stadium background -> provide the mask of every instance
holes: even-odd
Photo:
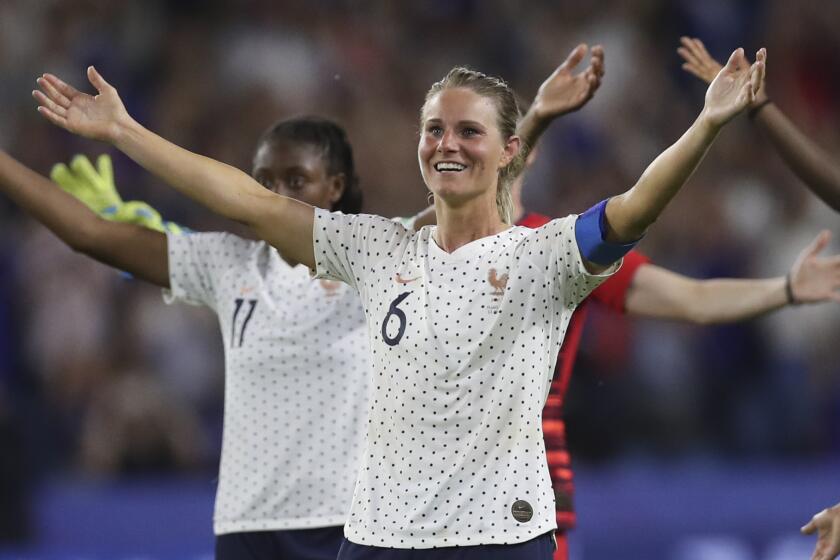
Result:
[[[526,179],[526,206],[559,217],[629,187],[651,159],[682,133],[702,106],[704,86],[682,70],[675,51],[680,34],[699,36],[720,60],[737,45],[768,48],[768,89],[779,106],[826,148],[840,155],[840,5],[836,2],[641,0],[582,2],[443,0],[416,2],[293,1],[3,0],[0,4],[0,146],[40,173],[77,153],[100,154],[107,146],[74,138],[41,120],[29,95],[37,75],[49,70],[82,87],[84,68],[92,62],[120,92],[131,113],[148,127],[180,145],[247,170],[258,133],[278,118],[303,113],[325,114],[344,124],[353,143],[369,213],[411,215],[427,203],[415,156],[418,110],[428,86],[456,63],[504,76],[526,100],[578,41],[606,46],[606,79],[587,108],[554,124],[544,140],[538,163]],[[220,338],[214,318],[207,310],[164,306],[158,291],[76,254],[0,196],[0,558],[172,559],[210,557],[212,499],[220,444],[223,378]],[[812,542],[795,534],[810,515],[840,498],[840,308],[828,306],[787,310],[746,324],[709,328],[591,315],[566,412],[578,479],[579,525],[572,542],[574,559],[635,558],[754,560],[806,558]],[[640,247],[661,265],[694,277],[784,275],[799,250],[824,226],[840,236],[839,220],[803,188],[744,117],[725,129],[704,164]],[[219,220],[114,153],[117,183],[125,199],[147,199],[168,218],[198,230],[238,227]]]

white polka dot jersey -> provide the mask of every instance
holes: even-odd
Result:
[[[435,227],[426,227],[415,233],[387,219],[366,215],[353,216],[316,210],[314,240],[318,276],[345,281],[359,291],[367,318],[372,365],[371,398],[366,445],[345,534],[350,541],[369,546],[416,548],[519,543],[555,529],[554,500],[545,453],[540,419],[557,355],[573,310],[581,300],[613,271],[596,276],[585,271],[574,236],[575,215],[553,221],[539,229],[515,227],[470,243],[448,254],[434,242]]]
[[[271,246],[222,233],[167,235],[171,291],[165,296],[168,302],[181,301],[210,307],[218,316],[225,348],[225,395],[222,452],[214,518],[214,533],[313,528],[340,525],[346,522],[362,447],[367,410],[369,361],[363,312],[356,292],[343,283],[311,278],[307,266],[289,266]]]

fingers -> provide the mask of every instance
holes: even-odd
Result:
[[[805,254],[809,256],[813,256],[821,252],[828,244],[831,238],[831,232],[828,230],[822,230],[809,245],[805,248]]]
[[[41,91],[39,90],[35,90],[31,93],[39,104],[38,110],[40,111],[44,110],[55,116],[63,119],[66,121],[67,110],[56,103]]]
[[[677,53],[682,57],[685,62],[682,67],[686,69],[686,66],[699,67],[699,64],[696,59],[691,52],[687,49],[683,47],[677,47]]]
[[[702,41],[698,38],[693,38],[689,40],[691,44],[698,57],[702,59],[707,59],[710,61],[714,61],[714,60],[709,53],[705,47]]]
[[[113,167],[111,157],[107,154],[100,154],[97,159],[97,167],[100,177],[110,185],[114,185],[113,172]]]
[[[801,533],[806,535],[810,535],[814,533],[817,529],[816,522],[816,516],[814,516],[809,522],[800,529]]]
[[[746,62],[743,48],[739,47],[731,54],[724,68],[727,72],[731,73],[736,71],[743,66],[744,63]]]
[[[36,110],[49,121],[57,126],[62,127],[60,128],[68,129],[68,123],[66,117],[60,115],[51,110],[47,107],[41,104]],[[33,92],[33,96],[36,93],[41,93],[39,92]]]
[[[699,39],[684,36],[680,38],[681,46],[677,48],[678,54],[682,57],[685,62],[681,68],[707,83],[712,82],[722,68],[720,64],[709,54],[704,45]],[[733,67],[739,69],[743,66],[739,63]]]
[[[592,47],[590,51],[591,63],[592,67],[597,67],[603,70],[604,64],[604,50],[602,45],[599,44]]]
[[[699,68],[702,66],[701,62],[697,56],[692,48],[687,46],[681,46],[676,49],[678,53],[687,63]],[[690,44],[690,40],[686,36],[681,39],[683,45]]]
[[[766,53],[766,49],[762,48],[757,52],[756,59],[752,66],[750,84],[753,96],[758,93],[764,82]]]
[[[559,69],[570,71],[574,69],[583,59],[587,51],[587,45],[582,43],[576,46],[561,65]]]
[[[685,63],[680,67],[684,70],[688,72],[703,81],[709,84],[709,82],[704,72],[703,72],[693,65],[689,63]]]
[[[54,75],[46,72],[42,77],[45,81],[49,82],[55,89],[69,99],[71,99],[78,95],[80,92],[73,87]]]
[[[48,97],[61,106],[66,108],[70,106],[71,100],[61,92],[49,81],[46,78],[43,77],[36,79],[36,82],[41,89],[45,92]]]
[[[74,181],[74,178],[69,168],[63,163],[58,163],[53,166],[50,172],[50,177],[52,181],[62,185],[68,184]]]
[[[605,68],[604,63],[604,51],[602,45],[595,45],[590,52],[591,56],[590,65],[598,80],[598,84],[600,84],[600,79],[603,77]]]
[[[94,87],[100,94],[105,93],[114,89],[98,72],[93,66],[89,66],[87,70],[87,75],[90,82]]]
[[[97,179],[97,173],[89,159],[84,155],[78,153],[71,161],[70,167],[77,176],[89,184],[94,184]]]

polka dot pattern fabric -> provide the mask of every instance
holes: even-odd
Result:
[[[426,227],[415,233],[385,218],[316,211],[314,239],[318,276],[347,282],[359,290],[368,320],[372,365],[371,398],[366,447],[345,533],[350,541],[367,546],[418,548],[519,543],[554,529],[554,498],[546,461],[540,417],[558,351],[574,307],[612,271],[596,277],[585,272],[574,237],[574,216],[556,220],[537,230],[515,227],[468,244],[449,254],[434,243],[435,227]]]
[[[216,232],[168,236],[171,291],[164,296],[168,303],[179,301],[210,307],[217,313],[225,347],[225,397],[222,453],[214,519],[215,533],[311,528],[340,525],[346,521],[362,448],[367,411],[369,364],[364,314],[357,294],[344,283],[312,279],[306,266],[289,266],[270,245]]]

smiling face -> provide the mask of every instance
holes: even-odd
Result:
[[[475,198],[487,196],[495,198],[499,171],[509,163],[518,150],[519,138],[504,139],[498,127],[498,110],[492,98],[483,96],[465,87],[444,88],[428,100],[422,112],[422,127],[418,149],[418,157],[422,175],[427,186],[435,195],[450,205],[458,205]]]
[[[344,174],[330,175],[322,150],[318,147],[307,143],[288,140],[272,140],[261,143],[254,158],[252,176],[265,187],[278,194],[299,200],[316,207],[331,210],[341,197],[345,186]]]

